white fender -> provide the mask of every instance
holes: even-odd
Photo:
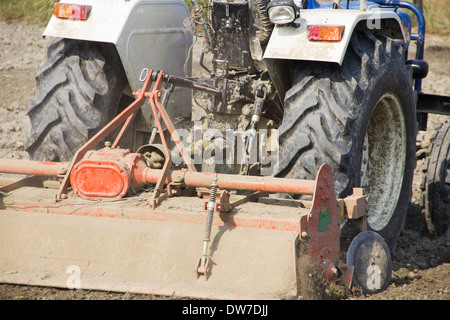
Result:
[[[351,36],[356,28],[371,31],[375,34],[382,34],[398,41],[404,43],[408,37],[397,14],[391,10],[382,10],[378,7],[372,7],[365,11],[338,9],[317,9],[301,10],[299,18],[295,21],[299,27],[287,26],[275,26],[263,56],[264,62],[273,81],[282,102],[285,94],[292,84],[288,81],[286,74],[290,65],[286,62],[294,60],[313,61],[342,64]],[[345,27],[340,41],[311,41],[307,39],[307,25],[339,25]]]
[[[405,43],[405,33],[402,27],[401,21],[397,14],[391,10],[381,10],[377,7],[372,7],[365,11],[356,10],[334,9],[319,9],[301,10],[299,18],[295,21],[299,27],[285,26],[276,26],[273,31],[270,39],[264,54],[264,59],[279,59],[302,60],[332,62],[341,64],[344,58],[347,47],[355,27],[362,27],[367,30],[372,30],[376,33],[384,34]],[[341,41],[309,41],[307,38],[307,25],[338,25],[345,26]]]
[[[98,0],[94,1],[84,0],[63,0],[62,3],[82,4],[92,6],[88,18],[84,20],[62,19],[52,16],[44,32],[44,36],[60,37],[80,40],[111,43],[115,45],[120,57],[132,91],[136,91],[142,87],[142,81],[146,74],[143,69],[162,69],[169,74],[184,76],[184,68],[186,64],[188,74],[191,74],[191,60],[185,63],[192,40],[192,30],[190,24],[186,23],[190,15],[189,9],[183,0]],[[177,101],[177,111],[174,116],[188,116],[190,112],[190,91],[178,87],[171,96],[171,101]]]

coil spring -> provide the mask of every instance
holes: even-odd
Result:
[[[210,241],[210,237],[213,218],[215,202],[216,202],[216,197],[218,185],[217,184],[217,175],[215,175],[213,179],[213,183],[211,184],[210,199],[208,205],[208,212],[205,230],[205,235],[203,239],[205,241]]]

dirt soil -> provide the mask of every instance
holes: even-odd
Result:
[[[417,166],[412,199],[409,208],[404,232],[402,233],[394,259],[392,279],[388,288],[383,292],[371,295],[363,295],[358,289],[346,290],[340,285],[324,286],[316,286],[315,292],[303,295],[304,299],[336,299],[441,300],[450,300],[450,239],[444,235],[435,239],[427,233],[422,213],[420,189],[419,185],[422,180],[423,163],[419,161]],[[35,92],[35,75],[38,68],[45,60],[47,46],[50,40],[41,38],[44,28],[20,24],[8,24],[0,21],[0,158],[28,159],[28,155],[24,150],[24,142],[29,129],[29,122],[26,112],[29,102],[33,99]],[[139,299],[161,299],[161,297],[126,293],[100,292],[79,290],[71,290],[0,284],[0,300],[17,300],[28,299],[35,300],[100,299],[105,300],[118,299],[122,300]],[[423,92],[450,95],[450,38],[431,35],[426,40],[425,58],[430,65],[430,72],[423,84]],[[430,118],[429,133],[436,125],[450,117],[435,116]]]

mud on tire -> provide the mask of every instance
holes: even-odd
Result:
[[[404,61],[404,48],[395,46],[393,40],[382,37],[378,38],[368,32],[356,31],[352,38],[342,65],[323,63],[299,63],[295,71],[293,87],[286,93],[284,119],[279,131],[280,145],[280,161],[277,176],[304,179],[314,179],[320,165],[327,162],[333,169],[336,192],[341,198],[351,194],[353,187],[365,187],[369,200],[369,227],[383,237],[391,250],[394,250],[404,222],[407,209],[411,196],[411,188],[415,165],[415,155],[416,117],[413,96],[411,71]]]
[[[121,62],[113,45],[58,38],[49,45],[47,61],[40,68],[36,76],[37,94],[28,107],[28,114],[31,124],[30,132],[25,144],[25,148],[31,159],[49,161],[69,161],[73,156],[74,152],[108,122],[113,117],[126,82],[126,77]]]
[[[435,236],[439,236],[447,232],[450,222],[450,121],[446,121],[439,126],[433,133],[431,137],[431,142],[427,151],[426,168],[424,174],[424,179],[421,185],[424,207],[424,215],[428,231]]]

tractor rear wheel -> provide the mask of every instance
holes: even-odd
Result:
[[[36,76],[37,94],[28,107],[28,114],[31,124],[30,133],[25,143],[25,147],[31,159],[46,161],[70,161],[76,151],[90,138],[111,120],[116,112],[118,104],[127,81],[120,59],[113,45],[76,40],[57,38],[49,45],[47,61],[41,67]]]
[[[443,235],[447,232],[450,222],[450,121],[446,121],[433,133],[428,151],[428,155],[426,161],[426,169],[422,186],[424,201],[424,214],[428,230],[432,235],[437,236]]]
[[[411,196],[411,189],[416,159],[415,154],[416,118],[410,68],[404,64],[403,48],[397,48],[392,40],[384,37],[378,38],[370,33],[357,31],[353,36],[342,65],[308,62],[300,62],[294,74],[294,84],[286,94],[283,121],[279,130],[280,156],[277,176],[304,179],[314,179],[320,165],[327,162],[333,169],[336,192],[341,198],[351,194],[353,187],[364,187],[368,195],[369,206],[368,227],[380,234],[393,252],[404,224],[406,213]]]

